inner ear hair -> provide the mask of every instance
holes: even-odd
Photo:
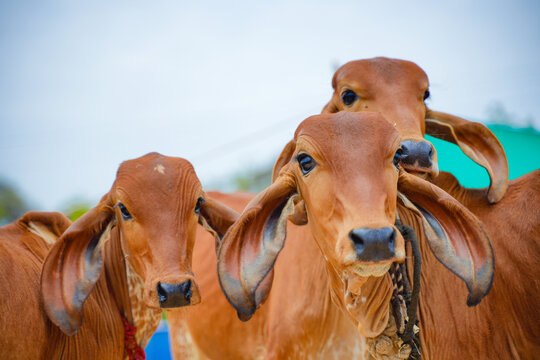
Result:
[[[213,234],[216,240],[216,248],[226,232],[233,223],[238,219],[239,215],[236,211],[217,201],[210,198],[201,198],[204,200],[200,203],[199,214],[199,223],[208,231]]]
[[[305,202],[301,199],[300,199],[299,195],[294,195],[293,200],[295,205],[293,211],[291,215],[289,215],[288,220],[292,222],[294,224],[299,226],[304,225],[306,225],[308,222],[307,212],[305,206]]]

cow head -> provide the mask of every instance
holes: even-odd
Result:
[[[420,212],[411,201],[406,202],[417,214],[428,218],[423,225],[428,228],[437,258],[456,274],[467,282],[474,301],[479,300],[489,289],[493,272],[493,259],[489,240],[479,221],[462,205],[434,185],[399,170],[400,138],[398,132],[377,113],[340,113],[310,117],[300,124],[292,141],[285,147],[274,168],[275,182],[255,197],[225,235],[218,254],[218,272],[221,285],[231,304],[236,308],[241,319],[248,319],[266,298],[272,284],[272,267],[285,242],[287,218],[298,224],[309,223],[312,234],[324,256],[339,301],[355,319],[361,334],[368,336],[377,336],[388,322],[388,308],[392,293],[392,283],[387,273],[392,262],[403,262],[405,255],[404,239],[394,226],[398,197],[405,199],[412,197],[425,213]],[[361,292],[364,301],[358,302],[353,295]]]
[[[504,150],[498,140],[488,128],[481,124],[473,122],[448,114],[431,110],[426,107],[425,100],[430,96],[428,78],[422,69],[412,62],[402,60],[383,58],[376,58],[349,62],[336,71],[332,81],[334,92],[331,101],[323,108],[323,113],[332,113],[340,111],[379,111],[399,132],[402,139],[402,156],[401,164],[405,170],[413,174],[436,176],[438,172],[437,154],[432,144],[424,138],[424,133],[457,144],[466,155],[486,169],[490,177],[491,185],[487,196],[490,203],[496,203],[503,197],[508,186],[508,166]]]
[[[163,156],[153,153],[137,159],[124,162],[120,165],[116,179],[110,191],[104,195],[98,205],[89,211],[69,227],[52,248],[43,266],[41,283],[46,311],[51,319],[68,335],[74,334],[81,325],[83,305],[101,275],[104,262],[103,249],[107,241],[118,241],[127,266],[139,276],[144,284],[144,295],[142,300],[150,308],[167,308],[191,305],[200,302],[199,290],[191,269],[191,259],[197,223],[201,223],[214,234],[220,237],[237,217],[236,213],[206,196],[190,163],[183,159]]]

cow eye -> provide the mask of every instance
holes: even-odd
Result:
[[[199,197],[195,206],[194,212],[197,214],[201,213],[200,212],[200,207],[203,202],[205,202],[205,200],[201,197]]]
[[[128,220],[132,219],[132,216],[128,210],[125,206],[125,205],[120,202],[117,205],[120,210],[121,213],[124,220]]]
[[[344,104],[348,106],[355,102],[357,100],[358,96],[354,91],[350,90],[347,90],[342,93],[341,98]]]
[[[402,148],[398,148],[394,156],[393,161],[394,166],[398,167],[398,165],[402,158],[403,152]]]
[[[430,93],[429,90],[426,90],[423,96],[423,100],[425,101],[426,100],[430,97]]]
[[[303,153],[297,156],[297,160],[299,164],[299,166],[303,174],[304,175],[305,175],[311,171],[316,165],[316,163],[312,157],[307,154]]]

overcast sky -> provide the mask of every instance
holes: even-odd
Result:
[[[260,1],[99,1],[83,2],[61,1],[0,1],[0,176],[16,185],[36,209],[55,210],[77,197],[94,201],[109,190],[120,162],[153,151],[186,158],[193,163],[203,183],[213,183],[237,170],[271,162],[305,117],[319,112],[331,95],[331,78],[336,66],[355,59],[384,56],[413,60],[426,71],[431,81],[432,108],[475,119],[483,119],[490,104],[499,101],[518,119],[533,118],[535,127],[540,128],[540,2],[536,1],[420,1]]]

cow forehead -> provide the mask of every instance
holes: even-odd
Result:
[[[419,66],[412,62],[404,60],[379,57],[377,58],[360,60],[348,62],[336,71],[335,77],[333,83],[334,89],[343,81],[352,81],[362,85],[372,87],[391,84],[394,85],[397,83],[402,84],[412,85],[420,87],[427,87],[428,83],[428,79],[426,74]]]
[[[313,143],[326,158],[341,159],[353,157],[358,155],[362,158],[373,159],[381,159],[393,154],[399,141],[399,133],[380,113],[370,112],[342,112],[337,113],[316,115],[303,121],[299,126],[295,135],[295,140],[300,141],[304,138],[308,138],[310,143]]]
[[[180,197],[190,202],[195,195],[201,190],[201,185],[190,162],[182,158],[170,157],[165,156],[155,153],[150,153],[139,158],[123,162],[118,169],[117,176],[113,188],[119,189],[132,200],[140,199],[141,201],[154,200],[172,200],[171,197]]]

